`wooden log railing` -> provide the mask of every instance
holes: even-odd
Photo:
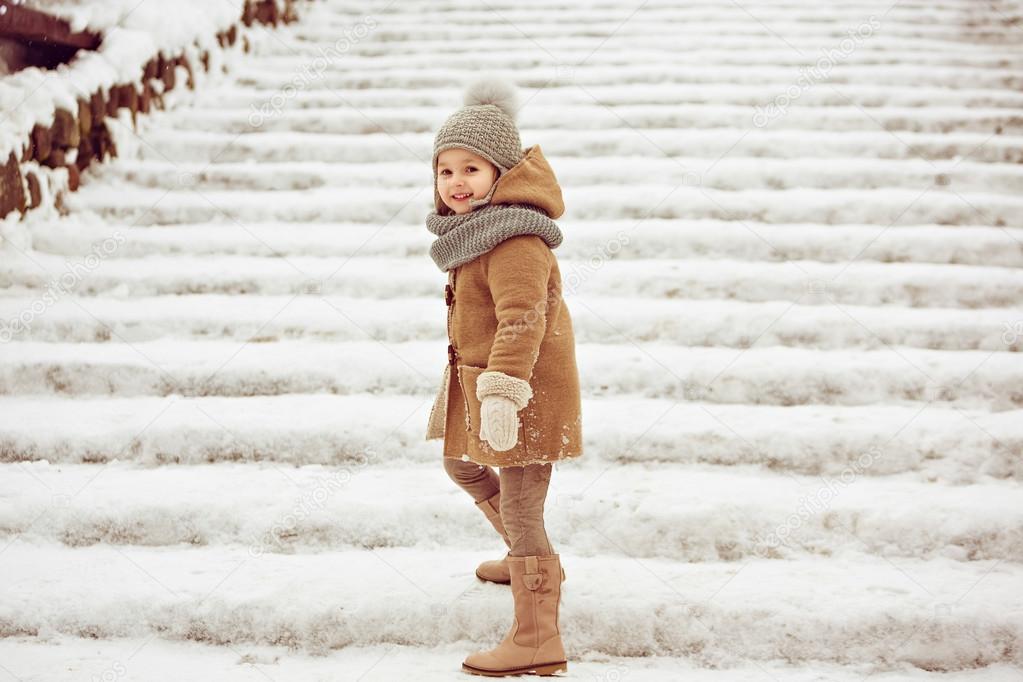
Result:
[[[101,36],[91,31],[73,31],[67,21],[44,12],[26,7],[21,3],[10,0],[0,0],[0,39],[17,42],[26,48],[22,51],[23,56],[16,68],[35,66],[46,68],[53,68],[70,60],[79,49],[94,50],[100,46]]]
[[[94,162],[101,162],[116,155],[117,150],[105,122],[106,116],[116,116],[119,109],[129,109],[134,123],[138,115],[164,106],[164,93],[182,85],[177,76],[177,67],[183,67],[187,75],[183,82],[189,88],[195,88],[194,75],[197,69],[210,71],[209,51],[201,50],[196,64],[191,63],[184,50],[176,55],[158,54],[144,65],[136,81],[116,84],[108,89],[98,89],[89,96],[78,97],[75,110],[57,109],[50,125],[35,124],[19,155],[12,151],[6,159],[0,159],[0,220],[15,210],[23,214],[41,204],[43,178],[21,166],[33,161],[50,168],[64,168],[68,175],[68,190],[78,189],[80,173]],[[17,11],[21,18],[7,24],[24,40],[69,49],[89,49],[90,40],[84,33],[74,34],[59,19],[48,23],[41,17],[30,18]],[[283,11],[274,0],[246,0],[240,22],[248,26],[256,22],[275,25],[297,19],[293,0],[286,0]],[[238,24],[234,24],[216,35],[219,46],[227,48],[236,44],[239,38]],[[248,40],[243,38],[243,51],[249,51]],[[0,7],[13,5],[7,0],[0,0]]]

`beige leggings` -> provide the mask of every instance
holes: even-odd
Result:
[[[481,502],[501,492],[500,514],[511,545],[510,552],[511,556],[547,556],[555,553],[545,532],[543,516],[545,502],[553,467],[549,464],[502,467],[499,475],[491,467],[449,458],[444,458],[445,470],[455,483],[473,497],[474,501]]]

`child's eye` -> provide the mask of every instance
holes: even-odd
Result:
[[[466,167],[468,172],[474,172],[478,169],[477,168],[473,166]]]
[[[446,169],[445,169],[440,172],[440,175],[445,175],[450,174],[450,171]]]

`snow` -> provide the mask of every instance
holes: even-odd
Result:
[[[819,349],[911,347],[939,350],[1021,350],[1023,338],[1013,338],[1015,326],[1023,313],[997,308],[968,309],[814,305],[808,298],[806,305],[775,301],[755,303],[723,299],[648,299],[640,302],[626,296],[574,296],[573,325],[578,343],[621,343],[623,329],[635,341],[673,343],[685,346],[744,348],[756,341],[760,346],[813,346]],[[230,339],[241,342],[256,335],[265,341],[304,338],[326,341],[355,341],[371,338],[390,343],[445,338],[444,316],[437,316],[437,297],[361,298],[330,295],[324,296],[181,294],[171,296],[98,297],[89,301],[61,297],[47,306],[46,315],[36,315],[17,298],[0,298],[0,330],[19,340],[97,342],[116,340],[134,342],[177,336]],[[291,233],[278,231],[265,237],[278,253],[289,255],[296,249],[324,250],[339,237],[348,245],[349,239],[335,232],[317,242],[315,233],[301,239]],[[359,250],[364,257],[405,250],[409,257],[426,257],[427,240],[411,235],[422,247],[404,247],[400,241],[378,236]],[[164,252],[218,250],[224,241],[207,238],[200,228],[185,232],[193,241],[177,240]],[[132,243],[139,249],[154,249],[154,242],[139,240]],[[253,256],[267,249],[253,240]],[[280,239],[294,240],[289,250]],[[179,227],[166,236],[181,236]]]
[[[429,165],[433,131],[459,101],[467,69],[505,73],[522,88],[522,142],[541,145],[565,190],[564,243],[556,252],[574,327],[582,386],[584,457],[557,465],[546,507],[547,528],[567,570],[561,621],[571,659],[568,678],[612,680],[1009,680],[1023,672],[1023,361],[1023,145],[1019,3],[857,1],[834,6],[792,0],[713,4],[652,0],[637,9],[610,2],[396,3],[375,6],[331,0],[301,4],[295,25],[247,29],[251,55],[211,53],[231,68],[132,126],[109,119],[121,155],[87,173],[61,213],[38,211],[0,235],[0,558],[0,670],[25,679],[453,679],[465,654],[496,642],[511,621],[508,589],[476,581],[474,567],[505,550],[485,519],[441,471],[440,444],[423,436],[446,357],[443,286],[422,221],[431,204]],[[0,103],[12,105],[39,88],[0,128],[0,139],[15,140],[79,87],[103,87],[161,50],[203,44],[240,16],[240,3],[176,3],[171,22],[162,3],[60,1],[77,25],[110,29],[109,51],[52,73],[0,78]],[[809,66],[831,58],[827,78],[805,79]],[[842,50],[847,31],[866,26],[871,35]]]
[[[10,638],[0,641],[0,654],[9,670],[23,679],[41,679],[70,682],[83,679],[115,679],[165,682],[210,677],[227,682],[297,679],[320,682],[347,679],[385,682],[406,677],[413,671],[416,679],[425,682],[449,682],[457,673],[452,670],[451,660],[464,655],[468,642],[429,648],[393,644],[362,647],[351,646],[321,655],[309,655],[281,646],[258,645],[238,642],[217,646],[191,642],[166,641],[155,638],[89,640],[57,636],[41,641],[37,638]],[[870,666],[842,666],[817,663],[811,666],[766,662],[719,670],[702,668],[683,659],[670,657],[611,657],[600,654],[587,654],[571,662],[569,678],[612,681],[661,682],[681,676],[689,682],[759,682],[767,678],[797,682],[858,682],[867,675],[879,682],[916,682],[933,679],[931,674],[907,664],[894,671],[882,671]],[[1011,666],[995,665],[956,674],[945,674],[942,678],[973,682],[991,682],[1011,679],[1016,672]]]
[[[665,104],[669,105],[706,104],[714,105],[731,104],[761,105],[778,95],[778,86],[749,84],[739,86],[728,84],[669,85],[620,83],[608,86],[590,85],[585,91],[567,84],[560,84],[552,80],[547,86],[530,93],[530,102],[538,107],[571,104],[591,104],[595,101],[608,106],[635,104]],[[1000,89],[920,87],[883,87],[863,82],[844,85],[840,91],[825,88],[803,92],[797,104],[829,109],[835,106],[863,106],[870,115],[888,106],[926,108],[938,106],[1018,108],[1023,99],[1023,93]],[[345,91],[344,101],[353,107],[438,106],[448,106],[461,95],[460,89],[447,82],[435,88],[420,90],[388,88]],[[242,88],[234,84],[225,84],[224,90],[216,93],[217,102],[225,106],[247,108],[253,102],[265,102],[279,91],[271,89]],[[337,106],[340,101],[338,93],[325,90],[297,91],[290,102],[295,109]],[[407,53],[406,59],[421,58],[421,53],[432,48],[424,44],[423,49]],[[316,51],[304,52],[300,44],[288,53],[307,57]],[[578,60],[584,59],[588,50],[581,48],[571,54]],[[958,58],[969,58],[945,45],[942,49]],[[663,47],[661,51],[678,48],[677,42]],[[212,103],[212,93],[203,98],[207,104]]]
[[[652,298],[739,299],[747,301],[785,301],[812,304],[896,305],[914,307],[1003,307],[1007,322],[1019,319],[1019,304],[1023,297],[1023,272],[1015,268],[907,263],[886,264],[860,260],[837,264],[808,261],[767,262],[732,259],[647,259],[611,260],[605,254],[618,247],[613,245],[604,252],[591,253],[587,260],[559,260],[566,300],[575,294],[607,296],[626,295]],[[283,294],[333,294],[354,297],[394,298],[408,296],[427,297],[443,289],[444,276],[431,260],[400,257],[360,258],[221,256],[197,257],[152,255],[139,259],[105,259],[106,253],[115,252],[128,226],[114,233],[109,244],[93,255],[94,267],[88,267],[89,257],[70,259],[44,254],[16,255],[0,268],[0,286],[40,289],[62,283],[84,297],[106,294],[125,296],[210,293]],[[254,239],[243,222],[238,223],[245,242]],[[184,208],[175,204],[171,210],[180,215]],[[385,270],[388,278],[378,277]]]
[[[710,189],[733,190],[805,187],[823,189],[854,186],[861,189],[921,188],[940,179],[958,191],[1002,191],[1007,193],[1023,190],[1023,168],[1013,164],[934,161],[915,159],[846,159],[840,168],[808,158],[784,159],[725,157],[701,176],[702,185]],[[96,177],[127,182],[143,187],[161,187],[166,177],[177,176],[194,184],[201,178],[205,189],[297,190],[324,187],[359,187],[384,174],[395,187],[417,188],[431,179],[429,170],[403,163],[385,161],[349,166],[302,160],[280,162],[272,175],[264,172],[256,165],[244,162],[223,162],[218,158],[215,164],[153,160],[141,162],[131,160],[95,170]],[[696,157],[648,158],[615,155],[597,162],[576,157],[550,155],[550,162],[557,167],[558,181],[575,186],[600,184],[612,171],[632,176],[644,172],[677,183],[686,178],[686,169],[699,165]],[[292,112],[266,122],[265,129],[306,128],[322,132],[352,132],[346,117],[335,111],[301,117]],[[165,125],[186,130],[201,127],[231,132],[244,125],[238,112],[227,112],[226,116],[203,115],[165,119]],[[399,132],[403,122],[386,123],[388,130]]]
[[[713,159],[722,155],[792,159],[809,157],[834,161],[838,159],[908,159],[957,160],[968,157],[975,162],[1017,163],[1023,158],[1018,135],[995,136],[991,133],[954,132],[946,134],[923,132],[900,132],[897,137],[879,128],[852,131],[796,130],[753,128],[752,112],[745,130],[715,128],[700,130],[661,128],[632,129],[596,130],[520,129],[523,138],[541,146],[546,155],[585,158],[593,156],[696,157]],[[336,163],[370,163],[381,160],[429,163],[433,135],[427,133],[357,134],[350,135],[288,131],[239,135],[203,130],[148,130],[143,133],[149,145],[143,152],[146,160],[225,162],[275,162],[295,160],[297,150],[303,159]],[[355,100],[334,97],[320,106],[360,106]],[[597,106],[592,115],[610,120],[614,113]],[[377,86],[383,88],[408,87],[390,83]],[[700,171],[704,164],[688,170]],[[765,94],[768,100],[778,93]],[[338,85],[338,89],[354,86]]]
[[[875,474],[915,472],[923,479],[967,483],[989,476],[1017,479],[1023,477],[1018,453],[1023,445],[1023,423],[1019,409],[996,413],[937,403],[878,404],[859,406],[802,405],[798,406],[733,405],[616,395],[602,398],[588,396],[583,400],[585,451],[603,467],[631,463],[738,466],[757,465],[778,471],[836,475],[864,460]],[[145,396],[125,397],[32,395],[0,396],[9,424],[5,426],[2,452],[4,461],[98,462],[135,461],[145,465],[234,461],[273,461],[344,466],[365,460],[371,447],[380,463],[436,463],[436,446],[424,440],[421,425],[429,410],[433,395],[292,394],[269,396]],[[60,373],[52,372],[47,380],[61,382]]]
[[[1018,542],[1023,523],[1023,494],[1016,481],[982,477],[972,484],[930,483],[909,472],[881,478],[863,475],[869,470],[854,463],[834,476],[765,472],[752,467],[700,467],[630,463],[617,466],[612,477],[601,464],[560,464],[548,501],[547,525],[552,537],[564,538],[561,554],[594,558],[615,553],[688,562],[736,561],[759,557],[800,558],[804,553],[827,557],[858,548],[886,557],[1023,560],[1023,547]],[[0,525],[24,540],[57,542],[74,547],[102,544],[147,546],[253,544],[261,551],[286,554],[389,547],[498,549],[500,544],[482,516],[465,519],[462,492],[447,485],[444,473],[429,460],[413,462],[387,442],[365,459],[331,465],[287,464],[277,459],[253,463],[188,464],[139,468],[146,455],[126,452],[122,460],[106,464],[98,477],[92,465],[34,462],[6,469],[0,493],[12,506],[0,516]],[[182,419],[181,428],[202,438],[197,417],[213,427],[224,416],[221,433],[233,434],[225,446],[243,451],[242,421],[207,401],[190,411],[191,428]],[[678,482],[670,489],[651,485],[651,473],[665,472]],[[419,490],[407,504],[394,505],[391,490]],[[313,426],[291,426],[295,433],[328,425],[313,420]],[[76,424],[77,433],[97,442],[102,434],[85,432]],[[180,402],[167,422],[185,415]],[[115,449],[125,440],[109,441]]]
[[[687,656],[706,666],[734,665],[743,660],[815,660],[837,663],[878,659],[891,664],[911,663],[927,669],[957,668],[967,651],[976,665],[1006,661],[1004,648],[1013,646],[1021,597],[1014,588],[1023,576],[1018,564],[1007,562],[903,559],[898,562],[857,555],[787,560],[682,563],[627,556],[567,559],[561,618],[569,655],[586,650],[613,656]],[[511,596],[502,586],[479,584],[471,573],[485,553],[401,547],[291,554],[261,552],[251,545],[188,548],[98,545],[74,548],[24,539],[0,554],[3,571],[19,588],[0,608],[9,634],[90,634],[96,637],[140,637],[153,628],[169,639],[291,645],[314,651],[391,642],[431,647],[468,639],[478,646],[503,633],[509,619]],[[951,627],[959,629],[963,637],[942,648],[927,645],[935,638],[945,638]],[[892,652],[888,640],[905,641],[906,646]],[[341,570],[356,579],[339,579]],[[38,598],[46,593],[48,608]]]
[[[175,5],[175,12],[169,12],[158,4],[143,6],[132,0],[106,0],[102,3],[96,3],[89,0],[33,0],[32,5],[47,12],[68,20],[73,30],[79,31],[86,30],[102,32],[118,27],[128,28],[151,36],[152,40],[158,41],[161,49],[180,47],[198,37],[204,38],[241,17],[243,0],[228,0],[219,6],[207,8],[195,0],[186,0]]]
[[[916,132],[946,132],[950,130],[986,132],[1000,125],[1006,129],[1018,131],[1021,126],[1009,110],[994,107],[966,110],[946,105],[922,110],[909,107],[889,107],[872,115],[889,130],[908,130]],[[661,104],[619,105],[612,110],[638,129],[671,127],[734,128],[749,124],[749,107],[732,105],[716,106],[673,106]],[[359,133],[368,129],[366,119],[354,112],[338,112],[328,107],[285,112],[267,121],[266,130],[296,130],[308,132]],[[611,116],[579,119],[592,108],[581,103],[567,106],[552,106],[544,112],[524,110],[518,124],[531,129],[543,127],[570,131],[585,126],[601,129],[614,129],[617,121]],[[855,130],[860,127],[863,114],[854,106],[831,107],[824,115],[808,107],[792,108],[786,116],[771,122],[774,128]],[[438,107],[415,106],[402,108],[380,107],[374,114],[374,124],[391,132],[420,132],[429,130],[428,122],[443,118],[444,112]],[[237,111],[192,111],[165,117],[170,128],[201,127],[205,130],[240,133],[248,129],[248,117]],[[570,159],[556,165],[560,177]],[[366,66],[379,66],[375,59]],[[292,60],[296,69],[301,60]]]
[[[105,91],[117,84],[139,82],[144,64],[160,53],[175,55],[197,43],[202,49],[219,52],[215,34],[240,20],[243,0],[226,0],[211,4],[202,0],[178,0],[171,13],[163,3],[138,2],[134,0],[116,0],[112,2],[68,2],[46,3],[46,10],[68,19],[74,30],[90,30],[102,34],[102,43],[96,51],[80,51],[71,62],[50,70],[32,67],[4,76],[0,83],[0,107],[5,113],[0,139],[0,156],[5,158],[11,150],[20,150],[26,143],[34,125],[52,126],[55,111],[59,108],[77,112],[77,98],[87,98],[97,90]]]
[[[937,351],[907,348],[856,351],[774,347],[735,349],[680,347],[672,344],[648,343],[638,347],[630,344],[578,344],[576,354],[583,392],[596,396],[635,394],[649,398],[703,400],[715,403],[791,405],[814,404],[856,405],[908,401],[929,401],[1001,411],[1023,407],[1023,364],[1013,354],[994,351]],[[248,341],[160,339],[135,343],[19,343],[6,350],[0,369],[5,394],[29,393],[159,395],[274,395],[286,393],[385,394],[432,396],[437,387],[436,376],[444,368],[445,340],[386,343],[360,340],[338,344],[304,340]]]
[[[825,224],[864,223],[880,215],[893,215],[908,206],[898,217],[899,224],[939,223],[944,225],[974,222],[984,215],[997,226],[1023,228],[1023,199],[987,193],[969,193],[964,196],[953,190],[888,189],[881,193],[874,190],[805,189],[724,191],[707,188],[638,183],[626,199],[609,194],[614,184],[593,185],[562,191],[567,205],[578,207],[566,211],[567,220],[662,218],[694,220],[702,216],[720,220],[751,220],[772,223],[810,222],[815,215]],[[317,188],[236,196],[230,192],[211,190],[196,194],[184,189],[172,190],[172,200],[164,203],[167,189],[132,189],[113,194],[80,193],[68,202],[71,207],[138,224],[173,221],[166,208],[170,205],[186,221],[213,221],[228,213],[245,222],[269,219],[303,222],[352,219],[367,222],[389,222],[409,223],[432,197],[420,187],[400,190],[368,188]],[[926,192],[927,201],[916,201]]]

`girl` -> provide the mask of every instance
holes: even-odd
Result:
[[[523,151],[515,121],[515,92],[510,84],[481,80],[468,88],[464,107],[448,118],[435,137],[433,160],[435,209],[427,218],[427,228],[438,237],[431,247],[431,256],[448,278],[445,294],[448,310],[448,365],[429,419],[427,439],[444,438],[444,467],[454,481],[469,494],[509,547],[502,560],[484,562],[475,572],[480,579],[511,585],[515,620],[497,648],[468,656],[462,670],[490,677],[532,673],[547,675],[568,670],[558,620],[563,571],[544,529],[543,510],[554,461],[582,455],[580,391],[571,318],[563,300],[559,266],[552,251],[563,239],[555,219],[565,211],[560,188],[538,145]]]

